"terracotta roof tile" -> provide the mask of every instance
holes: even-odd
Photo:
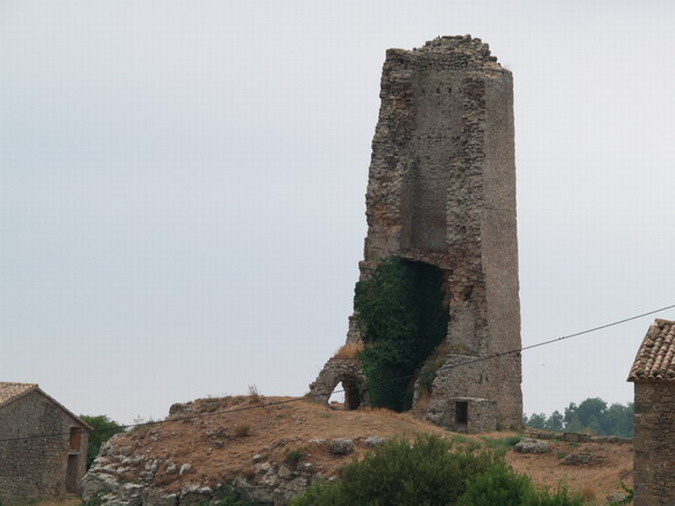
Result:
[[[38,384],[26,383],[0,382],[0,408],[13,401],[34,390],[49,400],[78,422],[88,429],[93,431],[93,428],[54,399],[41,390]]]
[[[675,381],[675,322],[661,319],[657,319],[650,327],[638,351],[627,381]]]
[[[38,384],[24,383],[0,382],[0,406],[2,406],[14,399],[30,391],[38,388]]]

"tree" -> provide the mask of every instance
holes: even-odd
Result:
[[[563,416],[560,412],[556,410],[550,416],[547,420],[546,425],[546,429],[554,431],[563,431],[563,425],[564,421]]]
[[[566,426],[570,424],[577,411],[577,405],[573,402],[572,401],[566,409],[565,407],[564,414],[564,421]]]
[[[610,406],[606,411],[605,415],[607,420],[607,433],[617,435],[624,437],[632,437],[634,428],[634,408],[633,403],[628,403],[626,406],[616,403]]]
[[[546,424],[547,418],[545,414],[541,413],[538,414],[534,413],[528,419],[525,415],[524,420],[524,425],[534,428],[541,429],[547,429]]]
[[[599,398],[588,398],[580,403],[576,411],[576,412],[583,427],[591,427],[595,426],[600,432],[604,428],[601,423],[604,418],[606,407],[607,409],[607,403]]]
[[[600,435],[614,435],[624,437],[633,437],[634,409],[632,402],[625,405],[615,403],[608,407],[606,402],[599,398],[587,398],[578,405],[572,402],[565,408],[563,416],[559,411],[554,411],[548,418],[542,413],[524,417],[524,424],[531,427],[555,431],[580,432],[589,432]]]
[[[567,432],[583,432],[585,428],[581,422],[578,415],[575,414],[570,417],[569,421],[565,425],[564,430]]]
[[[114,435],[125,431],[125,427],[104,415],[95,416],[81,415],[80,418],[94,429],[89,435],[89,440],[87,456],[87,468],[89,468],[99,453],[101,445]]]

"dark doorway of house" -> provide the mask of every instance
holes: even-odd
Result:
[[[457,428],[466,428],[468,421],[468,402],[464,401],[457,401],[455,404],[455,424]]]
[[[79,454],[69,454],[68,457],[68,461],[66,479],[66,492],[71,493],[78,493],[78,474]]]

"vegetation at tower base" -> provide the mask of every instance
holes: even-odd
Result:
[[[384,407],[398,411],[411,409],[413,377],[425,360],[445,338],[449,316],[448,309],[443,303],[442,272],[438,267],[419,262],[411,262],[395,256],[380,262],[367,278],[357,282],[355,289],[354,307],[359,316],[365,348],[359,355],[367,378],[371,405],[378,407]]]
[[[292,506],[336,506],[357,504],[368,505],[396,504],[401,505],[432,505],[515,506],[530,505],[551,506],[582,505],[584,500],[579,496],[571,493],[563,486],[552,492],[548,490],[537,490],[528,477],[515,472],[499,457],[489,452],[452,451],[452,444],[439,436],[420,436],[414,444],[402,439],[390,440],[362,461],[349,464],[342,468],[338,480],[315,484],[291,502]]]

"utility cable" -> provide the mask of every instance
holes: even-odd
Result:
[[[675,308],[675,303],[667,306],[656,309],[626,318],[567,335],[515,349],[475,358],[454,364],[441,366],[438,370],[446,370],[519,353],[525,351],[559,342],[615,326],[667,310]],[[145,426],[150,426],[172,422],[191,420],[214,415],[222,415],[286,404],[323,396],[316,394],[305,394],[307,395],[282,400],[239,407],[223,411],[217,411],[206,413],[197,413],[185,417],[137,423],[117,426],[122,429],[130,429]],[[9,438],[0,438],[0,442],[6,442],[41,438],[62,437],[69,435],[69,433],[40,434]],[[398,381],[412,378],[417,375],[407,375],[380,381],[382,383]],[[332,391],[332,394],[345,392],[345,389]]]

